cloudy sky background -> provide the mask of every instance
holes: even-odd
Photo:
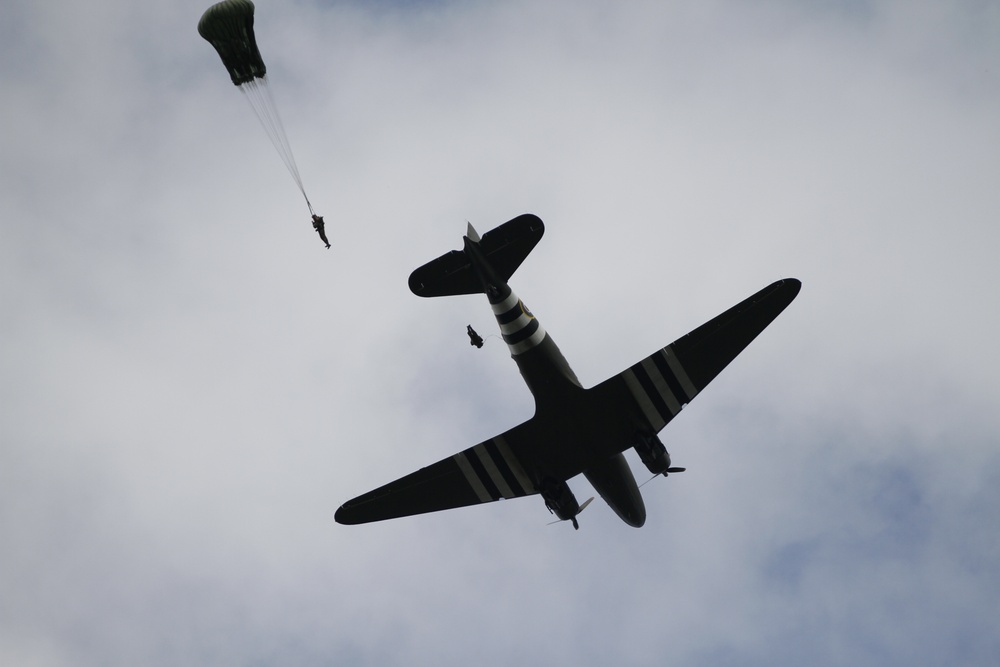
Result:
[[[73,3],[8,0],[0,24],[0,379],[0,663],[28,667],[121,665],[650,664],[695,665],[995,665],[1000,657],[1000,399],[996,249],[1000,242],[1000,4],[987,1],[783,2],[264,2],[257,4],[257,37],[307,191],[335,246],[327,252],[311,230],[306,204],[210,46],[195,31],[206,1]],[[411,269],[459,245],[468,219],[483,232],[525,211],[545,219],[547,235],[511,281],[590,387],[781,277],[802,279],[800,298],[660,436],[686,474],[644,486],[649,521],[636,531],[598,500],[581,518],[581,531],[555,525],[538,497],[364,526],[337,526],[332,513],[348,499],[530,418],[533,403],[505,347],[493,337],[482,351],[469,347],[464,325],[496,333],[484,297],[419,300],[405,286]],[[569,482],[580,501],[594,493],[580,477]]]

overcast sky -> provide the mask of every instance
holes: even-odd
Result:
[[[197,24],[209,1],[6,1],[0,35],[0,664],[24,667],[214,665],[996,665],[1000,659],[1000,305],[1000,196],[1000,4],[991,0],[602,2],[338,2],[258,0],[256,34],[309,199],[328,222],[329,252],[312,231],[304,200]],[[459,245],[468,219],[482,232],[527,211],[546,221],[546,235],[511,281],[588,387],[610,377],[779,277],[802,279],[799,298],[660,435],[684,474],[643,486],[649,520],[641,530],[629,527],[598,499],[581,518],[581,530],[554,525],[539,496],[363,526],[338,526],[333,511],[346,500],[499,433],[532,416],[532,399],[500,340],[470,348],[464,327],[498,333],[484,296],[419,299],[406,288],[410,270]],[[580,501],[595,494],[583,477],[569,481]],[[638,480],[647,472],[629,451]]]

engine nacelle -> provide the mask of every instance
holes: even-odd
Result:
[[[575,517],[580,511],[580,505],[566,482],[547,478],[540,484],[540,492],[548,509],[555,514],[561,520],[571,520],[575,523]]]
[[[682,472],[686,469],[671,467],[671,457],[656,434],[651,436],[640,435],[634,447],[640,458],[649,471],[655,475],[666,475],[670,473]]]

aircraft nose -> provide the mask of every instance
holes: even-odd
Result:
[[[625,508],[621,511],[617,513],[621,520],[634,528],[642,528],[646,521],[646,506],[641,503],[637,506]]]
[[[646,517],[645,507],[640,507],[636,508],[630,508],[632,509],[621,517],[629,525],[633,527],[640,528],[645,524]]]

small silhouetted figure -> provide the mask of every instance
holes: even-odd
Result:
[[[477,332],[469,325],[467,327],[467,332],[470,338],[470,344],[478,348],[482,348],[484,343],[483,339],[479,336]]]
[[[325,233],[325,223],[322,216],[314,214],[312,216],[313,226],[319,235],[321,239],[325,244],[328,250],[331,246]]]

